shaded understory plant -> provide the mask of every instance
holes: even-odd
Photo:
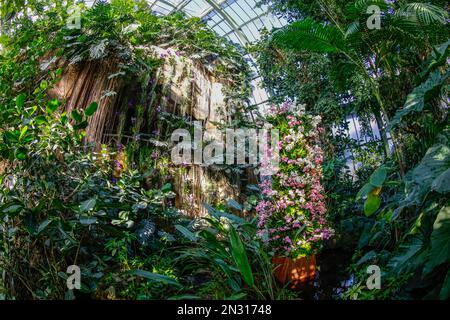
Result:
[[[187,225],[176,225],[177,230],[186,238],[187,248],[182,250],[180,256],[176,259],[183,267],[184,271],[188,271],[194,275],[200,275],[209,280],[196,290],[201,293],[215,283],[216,289],[212,298],[219,299],[279,299],[292,297],[292,293],[282,288],[278,288],[273,277],[273,268],[270,255],[266,253],[263,245],[256,234],[255,219],[249,220],[210,206],[206,205],[209,213],[206,217],[193,221]]]
[[[448,271],[450,264],[449,246],[450,232],[449,200],[450,172],[450,136],[448,122],[434,122],[431,129],[428,124],[429,118],[438,119],[439,113],[436,106],[436,100],[445,107],[445,80],[448,76],[448,42],[437,47],[424,65],[418,84],[407,97],[404,107],[398,111],[389,126],[405,130],[413,123],[417,124],[416,135],[423,137],[419,145],[413,142],[413,146],[420,150],[426,149],[421,158],[402,178],[398,176],[395,164],[387,162],[372,173],[370,178],[357,195],[357,200],[364,198],[364,212],[368,219],[358,245],[360,251],[355,256],[354,271],[360,272],[367,264],[375,262],[381,266],[385,280],[382,291],[369,293],[359,281],[349,292],[349,297],[378,298],[398,297],[402,298],[449,299],[449,275]],[[448,113],[444,112],[444,120],[448,118]],[[364,278],[360,274],[358,280]]]
[[[84,130],[76,127],[94,112],[95,104],[81,115],[81,121],[70,124],[65,114],[58,115],[47,109],[47,114],[32,121],[16,136],[13,130],[3,134],[7,142],[2,149],[4,155],[10,153],[14,160],[5,168],[0,177],[3,186],[0,192],[0,213],[2,234],[0,267],[3,271],[3,282],[10,298],[54,298],[70,297],[65,281],[67,266],[78,265],[82,271],[82,292],[93,296],[100,289],[99,284],[110,274],[118,276],[146,262],[147,251],[153,246],[164,246],[168,240],[164,231],[177,216],[176,212],[166,206],[166,200],[174,196],[169,185],[159,190],[142,188],[143,177],[136,172],[124,171],[119,179],[112,179],[113,155],[105,148],[98,152],[90,151],[83,141]],[[148,227],[152,222],[158,226],[158,230]],[[21,143],[21,147],[14,147],[16,143]]]

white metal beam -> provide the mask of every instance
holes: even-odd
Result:
[[[222,9],[221,5],[217,4],[214,0],[205,0],[206,2],[212,6],[217,13],[218,14],[228,23],[235,33],[244,46],[245,45],[251,42],[250,41],[245,34],[239,27],[235,20]]]

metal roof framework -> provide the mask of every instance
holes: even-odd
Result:
[[[287,25],[286,21],[272,14],[267,5],[258,5],[259,0],[148,0],[152,11],[158,15],[167,15],[177,11],[182,11],[189,17],[198,17],[204,21],[208,26],[220,36],[227,38],[232,42],[244,46],[253,43],[259,40],[261,35],[260,31],[264,28],[269,30]],[[251,104],[264,106],[268,100],[268,94],[261,85],[261,80],[254,59],[249,55],[246,56],[256,75],[252,81],[253,91],[253,96],[251,99]]]

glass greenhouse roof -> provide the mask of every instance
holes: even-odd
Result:
[[[195,16],[200,18],[213,30],[219,35],[229,39],[231,42],[245,46],[259,40],[261,35],[260,31],[264,28],[271,29],[281,27],[287,23],[286,21],[277,17],[270,12],[267,5],[258,5],[259,0],[148,0],[151,10],[157,14],[166,15],[176,11],[182,11],[188,16]],[[267,101],[268,97],[267,93],[260,85],[260,76],[255,76],[253,80],[253,95],[251,103],[254,104],[262,105]],[[249,61],[253,67],[256,75],[258,73],[253,59],[249,56]]]
[[[165,15],[178,10],[182,11],[188,16],[194,16],[199,17],[207,23],[218,35],[226,37],[232,41],[243,45],[254,42],[260,38],[260,30],[265,27],[270,30],[275,27],[280,27],[284,25],[285,21],[275,16],[269,12],[267,5],[258,5],[259,0],[149,0],[152,10],[156,13]]]

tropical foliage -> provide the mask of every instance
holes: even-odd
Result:
[[[445,26],[448,16],[444,2],[380,1],[262,1],[270,4],[275,12],[286,17],[291,23],[286,27],[270,33],[254,48],[262,70],[266,85],[274,91],[274,99],[292,98],[305,105],[309,112],[323,116],[328,134],[325,150],[325,189],[330,195],[327,206],[340,225],[339,232],[344,247],[348,247],[352,238],[360,238],[354,245],[358,249],[349,271],[357,275],[357,283],[344,295],[349,298],[448,298],[448,274],[449,260],[446,251],[446,214],[448,206],[448,67],[448,30]],[[364,130],[372,131],[369,119],[375,119],[381,134],[381,140],[373,139],[367,144],[343,138],[338,134],[348,128],[348,115],[356,115]],[[386,280],[382,290],[368,291],[365,284],[365,266],[371,264],[380,265]],[[350,161],[359,165],[352,180],[345,179],[350,173],[341,162],[350,149],[353,154]],[[368,9],[373,4],[380,10],[380,28],[371,27],[373,12]]]
[[[167,16],[155,16],[148,1],[116,0],[96,2],[91,8],[82,1],[0,1],[0,212],[0,299],[299,299],[308,290],[292,291],[288,284],[275,281],[273,256],[286,256],[293,260],[318,253],[319,274],[316,283],[328,277],[349,279],[332,287],[327,298],[350,299],[446,299],[450,298],[450,129],[448,115],[449,53],[448,2],[436,0],[426,2],[367,0],[348,1],[330,0],[261,0],[273,13],[287,19],[287,26],[270,31],[262,30],[261,40],[245,49],[214,34],[200,18],[187,18],[181,11]],[[219,195],[214,203],[203,205],[207,211],[204,216],[190,217],[177,201],[176,173],[187,173],[190,168],[171,164],[167,148],[171,129],[193,129],[194,116],[182,116],[169,112],[156,97],[169,89],[160,85],[157,70],[179,58],[191,61],[223,85],[224,105],[231,112],[224,123],[213,123],[222,131],[230,127],[263,128],[265,124],[279,130],[279,172],[271,177],[256,176],[253,166],[225,165],[214,170],[242,176],[235,197]],[[51,95],[68,69],[107,64],[118,68],[105,78],[126,83],[122,104],[131,121],[120,120],[120,137],[130,132],[132,141],[113,143],[91,143],[86,133],[98,120],[103,101],[120,93],[106,90],[99,99],[65,112],[68,101]],[[253,54],[273,107],[265,114],[250,106],[252,72],[245,54]],[[370,290],[366,284],[368,267],[375,265],[381,269],[381,290]],[[68,288],[69,271],[74,265],[81,269],[81,288]],[[154,139],[146,146],[138,140],[143,126]],[[331,261],[325,257],[331,253],[345,253]],[[258,172],[263,173],[272,164],[263,162]],[[208,112],[223,112],[210,103]],[[313,288],[315,299],[324,288]],[[80,10],[79,22],[72,14]],[[266,150],[269,160],[275,155]],[[92,100],[83,96],[78,101]]]

